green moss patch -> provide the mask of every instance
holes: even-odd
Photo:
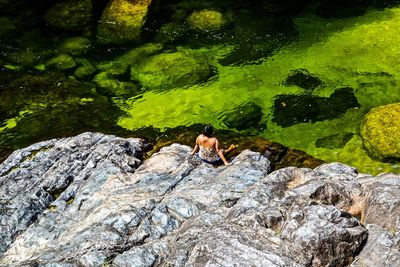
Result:
[[[227,21],[224,17],[223,14],[217,11],[213,10],[204,9],[199,11],[194,11],[187,19],[188,24],[193,28],[196,30],[208,32],[209,31],[214,31],[222,29],[227,23]]]
[[[391,104],[374,108],[365,115],[360,129],[360,133],[363,139],[364,146],[366,147],[372,156],[381,159],[400,159],[400,138],[399,134],[400,130],[400,102],[395,104]]]

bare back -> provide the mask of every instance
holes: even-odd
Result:
[[[200,146],[201,146],[209,149],[214,148],[216,152],[217,151],[219,150],[219,146],[218,141],[215,137],[208,137],[202,134],[200,134],[197,138],[196,143]]]

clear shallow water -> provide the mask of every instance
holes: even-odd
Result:
[[[270,57],[257,64],[231,67],[218,65],[218,78],[207,83],[186,88],[179,88],[166,92],[145,92],[140,99],[116,100],[117,105],[130,114],[119,119],[118,124],[128,130],[152,125],[159,128],[172,127],[197,123],[210,123],[220,128],[227,127],[221,119],[225,113],[229,114],[242,105],[249,102],[255,103],[262,108],[264,129],[257,133],[265,137],[282,143],[291,147],[303,150],[316,157],[329,161],[341,161],[355,166],[365,172],[397,171],[397,164],[385,164],[370,159],[363,147],[358,131],[362,116],[372,107],[400,101],[400,95],[398,87],[400,49],[400,9],[388,9],[381,11],[372,10],[363,16],[350,19],[324,19],[308,14],[297,17],[295,21],[300,33],[299,40],[278,50]],[[283,82],[292,69],[306,69],[323,81],[324,85],[317,88],[312,94],[327,98],[338,87],[352,87],[361,107],[350,109],[343,115],[338,118],[310,123],[306,122],[283,128],[272,121],[272,108],[274,104],[274,96],[282,94],[302,94],[304,89],[294,86],[284,86]],[[355,134],[343,148],[325,148],[316,146],[317,139],[341,133],[351,133]],[[212,53],[215,60],[229,48],[222,46],[207,49],[208,54]]]
[[[236,50],[236,58],[247,58],[249,52],[245,49],[256,49],[257,45],[238,49],[235,42],[221,42],[194,38],[190,41],[164,46],[164,51],[191,49],[193,53],[207,59],[214,68],[216,75],[204,82],[192,86],[176,87],[166,90],[145,90],[134,96],[109,97],[97,93],[95,86],[90,80],[71,86],[83,88],[72,95],[65,93],[44,93],[21,106],[12,114],[6,114],[0,127],[2,147],[19,147],[37,139],[65,135],[85,130],[97,130],[126,135],[131,131],[138,132],[149,127],[162,130],[183,126],[210,123],[220,129],[229,129],[247,135],[259,135],[297,149],[301,149],[318,158],[328,161],[339,161],[356,166],[362,172],[377,173],[385,171],[398,172],[398,164],[373,161],[363,148],[361,138],[358,134],[360,123],[364,114],[372,107],[400,101],[400,92],[398,88],[400,52],[400,8],[389,8],[381,10],[370,9],[363,15],[351,18],[325,19],[314,15],[311,8],[293,17],[297,32],[294,37],[286,37],[275,43],[272,50],[250,64],[221,64],[226,57]],[[305,70],[322,82],[310,91],[295,85],[288,85],[287,78],[293,70]],[[341,104],[348,102],[348,94],[343,95],[344,99],[337,99],[331,95],[341,88],[349,88],[358,101],[357,105],[347,105],[345,109],[340,109]],[[89,55],[98,63],[115,58],[114,54],[125,54],[111,49],[111,53]],[[17,75],[17,71],[7,62],[2,62],[7,75]],[[264,50],[269,44],[268,37],[259,44]],[[66,123],[59,122],[65,115],[70,119]],[[278,39],[279,33],[270,38]],[[327,116],[331,109],[333,115]],[[281,116],[277,119],[278,112]]]

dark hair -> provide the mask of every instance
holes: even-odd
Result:
[[[214,130],[212,126],[210,125],[206,125],[204,129],[204,135],[208,137],[212,137],[214,132]]]

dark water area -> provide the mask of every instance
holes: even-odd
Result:
[[[366,112],[374,106],[400,101],[400,93],[396,91],[398,74],[395,60],[390,59],[397,53],[396,30],[380,32],[378,27],[398,27],[399,1],[355,0],[295,1],[291,0],[239,1],[141,1],[151,3],[143,9],[146,13],[140,27],[124,30],[113,26],[112,16],[106,12],[117,1],[39,0],[0,0],[0,158],[14,150],[42,140],[73,135],[86,131],[97,131],[126,137],[141,136],[153,141],[168,133],[170,140],[174,140],[180,131],[187,131],[194,137],[203,124],[210,123],[220,131],[221,138],[227,141],[233,136],[258,136],[282,143],[328,161],[341,161],[355,165],[363,171],[396,170],[397,165],[384,163],[371,159],[363,147],[358,134],[359,123]],[[129,1],[122,0],[117,13],[122,18],[137,7],[129,6]],[[330,136],[336,136],[332,146],[328,141]],[[356,147],[357,159],[352,158]]]

